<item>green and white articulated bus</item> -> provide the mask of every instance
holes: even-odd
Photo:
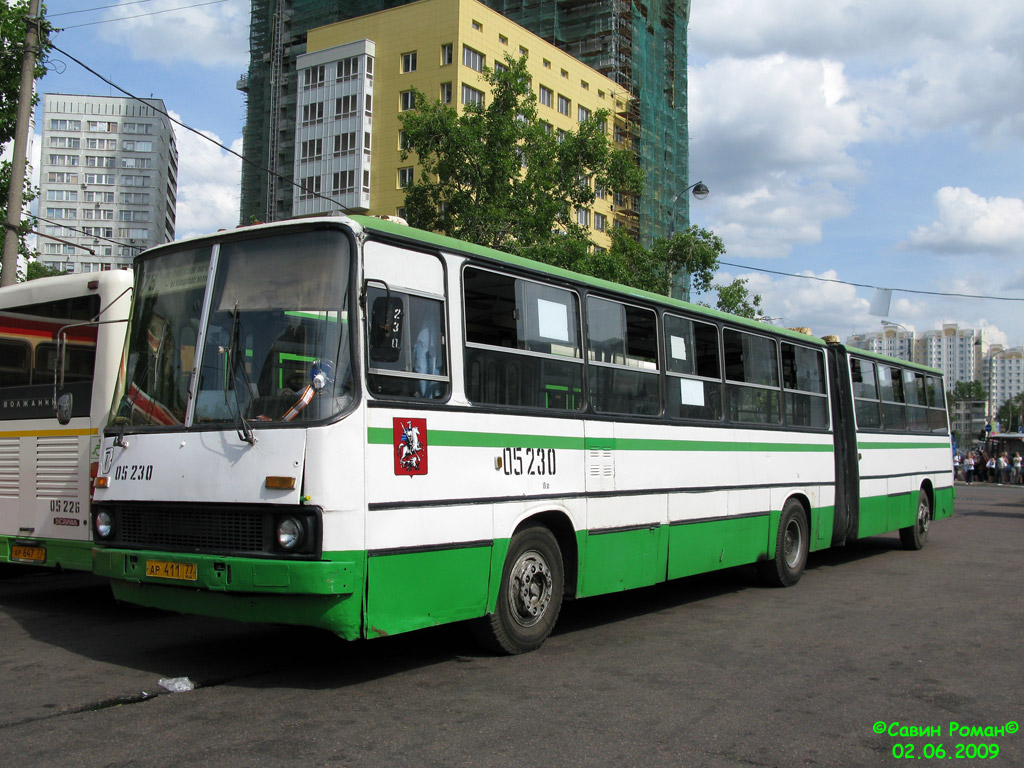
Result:
[[[804,335],[601,281],[375,218],[334,216],[243,228],[154,248],[135,260],[136,285],[123,378],[104,440],[93,515],[95,572],[111,579],[117,599],[181,612],[322,627],[348,639],[377,637],[472,618],[481,637],[496,650],[514,654],[538,647],[552,631],[563,600],[635,588],[720,568],[756,563],[769,583],[788,586],[799,580],[810,552],[896,529],[907,548],[923,546],[931,521],[953,514],[951,450],[941,377],[938,371],[864,353]]]
[[[89,508],[93,476],[98,465],[101,433],[107,424],[125,338],[133,276],[125,269],[38,279],[0,289],[0,563],[19,563],[89,571],[92,566]],[[55,381],[56,368],[63,374],[63,381]]]

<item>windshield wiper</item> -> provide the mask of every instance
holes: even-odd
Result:
[[[245,385],[251,397],[251,383],[240,352],[239,332],[240,328],[240,316],[237,300],[232,313],[233,319],[228,352],[229,356],[228,365],[230,376],[226,375],[224,381],[224,391],[225,403],[230,405],[227,398],[227,393],[229,381],[233,386],[240,366]],[[256,440],[254,432],[242,412],[242,407],[237,387],[232,386],[236,408],[237,421],[236,432],[240,440],[255,446]]]

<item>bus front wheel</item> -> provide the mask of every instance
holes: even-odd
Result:
[[[564,589],[564,570],[562,556],[556,539],[549,529],[543,526],[529,526],[515,533],[511,539],[502,574],[502,579],[495,612],[478,620],[477,635],[484,645],[497,652],[512,655],[534,650],[540,646],[552,631],[560,611]]]
[[[903,528],[899,531],[901,543],[904,549],[911,550],[921,550],[927,541],[929,525],[931,516],[931,506],[929,496],[923,487],[919,492],[919,497],[916,520],[913,525]]]
[[[809,548],[809,533],[807,519],[802,505],[796,499],[790,499],[784,506],[780,518],[774,558],[759,564],[759,573],[763,582],[772,586],[787,587],[796,583],[802,575],[806,564]]]

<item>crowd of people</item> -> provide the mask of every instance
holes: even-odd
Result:
[[[1006,484],[1019,485],[1024,484],[1024,472],[1022,472],[1022,456],[1018,451],[1011,456],[1008,452],[996,453],[988,453],[982,450],[954,454],[954,470],[956,478],[970,484],[974,482],[986,482],[1002,485]]]

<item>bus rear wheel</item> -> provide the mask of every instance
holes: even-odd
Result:
[[[911,550],[921,550],[927,541],[931,512],[931,506],[929,496],[923,487],[919,492],[919,498],[916,519],[914,525],[903,528],[899,531],[901,543],[904,549]]]
[[[774,558],[759,564],[759,574],[763,582],[771,586],[788,587],[798,582],[801,577],[806,564],[809,548],[809,533],[807,519],[802,505],[796,499],[789,499],[784,506],[779,523]]]
[[[515,533],[511,539],[505,563],[495,612],[479,620],[476,629],[477,638],[487,647],[496,652],[512,655],[534,650],[540,646],[552,631],[560,611],[564,590],[564,570],[562,556],[556,539],[549,529],[543,526],[529,526]]]

